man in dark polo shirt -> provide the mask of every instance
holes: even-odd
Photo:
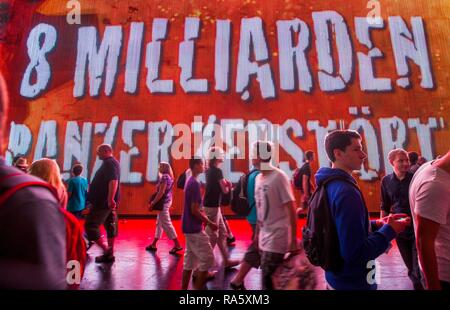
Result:
[[[97,155],[103,162],[96,174],[90,186],[87,200],[91,203],[92,207],[86,219],[85,228],[88,240],[96,243],[103,249],[104,254],[95,258],[96,263],[109,263],[114,262],[114,240],[118,232],[118,221],[116,212],[119,200],[120,164],[113,156],[111,145],[103,144],[97,148]],[[104,239],[100,232],[100,225],[104,225],[107,235],[107,243]]]
[[[66,224],[58,202],[46,188],[36,187],[27,187],[19,190],[0,205],[0,289],[67,289],[66,274]],[[24,174],[19,169],[5,165],[4,160],[0,158],[0,195],[13,186],[21,176],[5,178],[5,176],[13,174]],[[7,116],[8,100],[5,83],[0,73],[0,145],[2,145],[4,122]]]
[[[409,170],[410,166],[408,154],[404,149],[395,149],[388,153],[388,160],[393,168],[394,172],[385,176],[381,182],[381,218],[389,215],[401,213],[411,215],[409,200],[409,186],[414,174]],[[403,232],[398,234],[396,238],[397,245],[403,260],[408,270],[408,275],[414,285],[414,289],[419,290],[423,289],[420,279],[420,275],[416,245],[413,225],[407,228]]]
[[[294,183],[295,187],[299,189],[301,193],[301,199],[300,206],[297,212],[307,210],[309,200],[314,190],[314,188],[311,182],[311,177],[312,173],[311,168],[311,163],[314,159],[314,152],[310,150],[305,152],[305,161],[301,168],[294,174]]]

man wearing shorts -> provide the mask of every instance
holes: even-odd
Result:
[[[115,261],[114,252],[114,240],[117,235],[118,229],[118,225],[116,211],[119,199],[120,166],[118,161],[113,157],[111,145],[103,144],[97,148],[97,154],[103,162],[102,165],[96,173],[94,178],[91,184],[88,196],[88,201],[93,205],[86,219],[85,228],[88,240],[97,244],[103,249],[104,254],[95,258],[96,263],[110,263]],[[100,225],[104,225],[107,235],[107,243],[104,239],[100,232]]]
[[[212,248],[210,244],[209,238],[204,229],[202,223],[206,224],[213,230],[217,230],[218,226],[207,217],[201,207],[202,200],[201,195],[201,189],[200,184],[197,178],[204,170],[204,164],[202,159],[192,158],[189,163],[190,168],[192,172],[192,176],[187,181],[184,190],[184,205],[182,217],[182,230],[185,236],[186,247],[184,256],[182,286],[183,290],[187,290],[193,269],[197,270],[194,283],[194,288],[198,290],[205,288],[209,269],[213,267],[215,262]]]

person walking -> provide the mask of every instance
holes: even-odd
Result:
[[[177,237],[177,235],[170,216],[170,209],[172,205],[174,178],[173,171],[169,163],[165,162],[161,162],[159,165],[159,181],[157,187],[157,193],[153,201],[149,202],[149,211],[151,211],[156,203],[163,199],[163,209],[159,211],[157,216],[155,236],[152,243],[146,247],[146,250],[151,251],[157,251],[157,242],[161,239],[163,231],[167,234],[168,238],[173,241],[174,247],[168,252],[171,254],[175,254],[183,249]]]

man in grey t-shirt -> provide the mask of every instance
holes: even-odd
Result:
[[[410,206],[413,217],[420,266],[426,281],[426,288],[436,290],[441,289],[446,290],[450,290],[450,149],[446,155],[439,159],[422,165],[415,174],[411,182],[409,192]]]
[[[282,263],[286,253],[298,250],[297,238],[296,236],[297,228],[295,200],[289,180],[285,173],[271,164],[272,148],[270,143],[263,141],[258,141],[255,146],[256,150],[256,156],[259,163],[261,173],[256,177],[255,190],[255,199],[257,211],[258,231],[258,245],[261,253],[262,289],[273,289],[272,276],[276,270]]]

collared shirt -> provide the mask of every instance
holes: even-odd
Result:
[[[409,186],[413,177],[413,173],[408,172],[402,180],[399,180],[395,173],[392,173],[384,177],[381,182],[381,210],[389,214],[390,213],[396,214],[399,213],[403,213],[411,215],[409,200]]]

